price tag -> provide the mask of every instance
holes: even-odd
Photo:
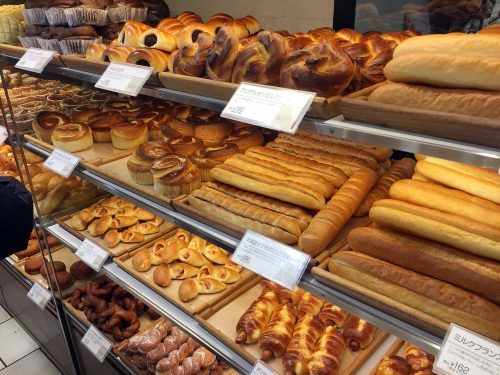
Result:
[[[98,329],[91,325],[81,341],[88,350],[102,363],[111,349],[112,344]]]
[[[277,375],[278,373],[273,369],[265,363],[260,360],[258,360],[253,369],[250,375]]]
[[[92,242],[85,238],[81,245],[75,253],[81,260],[92,268],[97,272],[100,270],[104,262],[108,258],[109,253]]]
[[[452,323],[449,328],[438,356],[434,364],[433,371],[440,375],[500,375],[500,344],[492,340],[466,329]]]
[[[7,130],[4,126],[0,126],[0,146],[2,146],[7,138],[8,138],[8,134]]]
[[[52,296],[50,292],[37,282],[35,282],[30,290],[27,295],[27,297],[33,301],[40,309],[44,310]]]
[[[315,93],[247,83],[241,83],[222,113],[221,116],[226,118],[280,131],[291,133],[295,133],[303,118],[310,106],[316,94]]]
[[[80,160],[80,158],[67,152],[63,151],[59,149],[55,149],[49,156],[43,165],[54,172],[66,178],[73,172]]]
[[[124,63],[110,63],[101,77],[94,87],[131,96],[137,96],[144,85],[151,75],[153,71],[152,67],[147,67]]]
[[[36,73],[42,73],[45,68],[52,59],[56,52],[56,51],[45,50],[37,48],[29,48],[17,63],[14,67]]]
[[[247,230],[231,258],[233,262],[241,265],[246,268],[291,290],[295,288],[300,280],[310,260],[309,255],[260,234]]]

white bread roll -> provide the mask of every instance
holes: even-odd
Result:
[[[407,55],[413,53],[444,53],[453,55],[490,56],[495,56],[500,57],[500,38],[493,35],[484,35],[457,33],[452,33],[448,34],[439,34],[419,36],[407,39],[394,49],[394,58]]]
[[[431,85],[442,87],[472,89],[495,91],[500,91],[500,57],[495,57],[473,56],[457,54],[456,55],[435,53],[411,53],[391,60],[384,68],[384,74],[389,81]]]

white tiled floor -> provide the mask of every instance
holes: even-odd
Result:
[[[60,373],[48,358],[43,354],[38,345],[10,315],[0,305],[0,375],[12,375],[20,373],[48,375],[60,375]]]

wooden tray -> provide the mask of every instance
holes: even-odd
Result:
[[[182,302],[178,296],[178,288],[183,280],[172,280],[171,284],[167,287],[160,287],[153,282],[152,276],[154,269],[158,266],[152,266],[150,270],[143,272],[136,271],[132,265],[132,258],[135,253],[143,248],[152,248],[153,242],[135,250],[114,259],[114,262],[120,267],[167,299],[188,313],[192,315],[199,313],[216,304],[227,296],[231,294],[241,286],[245,284],[257,275],[244,268],[241,273],[241,279],[237,282],[233,284],[227,284],[227,289],[222,292],[214,294],[201,294],[192,300],[187,302]],[[161,239],[173,237],[177,229],[175,229],[161,237]]]
[[[109,252],[111,258],[112,257],[118,256],[143,246],[143,245],[160,237],[167,232],[172,230],[175,226],[172,224],[164,221],[160,227],[160,231],[157,233],[144,236],[145,240],[139,243],[125,243],[121,242],[113,248],[108,248],[105,243],[103,238],[104,236],[95,237],[91,236],[87,229],[80,231],[76,230],[69,225],[72,214],[56,219],[56,220],[60,226],[82,240],[88,239]]]
[[[442,112],[418,109],[367,101],[367,96],[379,85],[375,85],[344,98],[340,99],[340,109],[345,119],[365,123],[382,126],[390,128],[464,142],[498,148],[500,132],[500,121],[492,119]]]
[[[311,272],[318,281],[340,291],[344,292],[361,301],[372,305],[381,310],[389,313],[404,321],[430,332],[437,336],[444,337],[449,324],[437,318],[396,301],[384,295],[378,293],[352,282],[332,273],[327,270],[330,258],[328,257],[318,266],[312,268]],[[349,250],[349,246],[346,241],[343,245],[340,244],[333,252]]]
[[[236,332],[235,328],[240,317],[250,305],[254,299],[260,295],[262,288],[259,283],[262,278],[256,278],[211,308],[201,314],[194,317],[211,332],[217,336],[226,345],[238,353],[250,362],[255,363],[260,359],[261,351],[258,344],[246,345],[235,344]],[[345,375],[354,374],[388,336],[386,332],[377,329],[375,337],[371,345],[364,350],[357,353],[354,353],[347,349],[344,353],[341,363],[340,374]],[[279,373],[285,373],[281,363],[281,358],[275,358],[267,363]]]
[[[81,157],[81,163],[85,166],[91,165],[97,163],[103,163],[111,161],[131,155],[134,151],[133,149],[125,150],[119,150],[113,147],[111,143],[94,143],[94,145],[89,149],[73,153],[75,155]],[[25,135],[25,139],[32,143],[37,145],[49,152],[52,152],[55,148],[54,146],[42,141],[35,135]]]
[[[0,44],[0,54],[3,54],[17,58],[18,58],[22,57],[27,50],[27,48],[5,44]],[[61,55],[57,52],[49,63],[49,65],[60,66],[64,66],[62,63],[61,59]]]
[[[87,169],[91,170],[95,173],[105,178],[105,179],[113,181],[122,186],[125,186],[129,189],[142,196],[144,196],[160,204],[173,209],[172,203],[172,199],[166,197],[155,192],[152,185],[141,185],[136,183],[131,177],[128,171],[127,164],[130,156],[126,156],[119,159],[109,160],[106,162],[98,162],[87,166]]]

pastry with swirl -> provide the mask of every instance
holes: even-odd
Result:
[[[184,156],[189,157],[193,155],[195,151],[203,147],[203,142],[197,138],[186,136],[180,137],[169,139],[168,142],[169,146],[172,148],[173,152]]]
[[[263,350],[261,360],[267,361],[274,357],[279,358],[285,353],[287,345],[292,337],[297,315],[292,303],[283,303],[273,313],[269,323],[259,339],[259,345]]]
[[[195,165],[185,156],[176,154],[170,154],[159,159],[154,162],[151,168],[153,176],[154,190],[158,193],[166,196],[169,198],[174,198],[182,194],[188,194],[197,188],[201,185],[201,174],[199,168]]]
[[[219,81],[230,82],[234,64],[237,58],[240,47],[239,39],[233,27],[229,26],[224,26],[219,28],[213,44],[208,51],[206,63],[206,72],[209,78]]]
[[[149,139],[153,141],[156,140],[161,140],[163,137],[161,131],[162,127],[169,121],[170,115],[168,111],[152,110],[148,110],[142,112],[137,115],[136,119],[139,120],[144,121],[148,127],[149,131]]]
[[[33,119],[32,126],[39,139],[47,143],[52,143],[51,136],[55,128],[59,125],[70,122],[70,119],[62,113],[50,111],[42,111],[37,114]]]
[[[227,143],[232,143],[236,145],[240,150],[240,151],[244,151],[251,147],[258,146],[262,146],[264,142],[264,138],[261,131],[257,127],[249,126],[245,126],[233,129],[226,140]]]
[[[161,131],[163,136],[169,139],[172,138],[186,136],[194,136],[194,125],[189,121],[185,121],[193,114],[193,107],[186,105],[176,105],[172,108],[170,117],[162,127]]]
[[[85,150],[93,146],[92,130],[87,125],[80,123],[64,123],[56,126],[51,136],[52,143],[55,147],[60,148],[69,152],[76,152]]]
[[[127,168],[133,180],[140,185],[153,185],[153,176],[151,172],[151,167],[155,160],[172,153],[172,150],[168,144],[162,141],[150,141],[141,144],[134,152],[131,157],[127,162]]]
[[[111,142],[111,137],[110,132],[112,126],[125,122],[126,118],[118,111],[112,112],[101,112],[89,118],[87,123],[92,130],[94,142],[99,143],[107,143]]]
[[[168,69],[168,64],[169,54],[165,52],[159,50],[153,49],[139,49],[131,53],[128,57],[126,63],[139,65],[144,66],[151,67],[155,73],[167,71]]]
[[[206,146],[202,148],[196,150],[191,157],[192,162],[200,168],[201,172],[201,177],[202,181],[210,181],[209,172],[212,168],[219,164],[221,164],[228,158],[233,155],[237,154],[239,151],[238,147],[232,143],[228,143],[218,146]]]
[[[144,142],[148,141],[149,138],[147,125],[140,121],[131,121],[127,122],[121,123],[112,126],[110,132],[111,140],[114,148],[118,149],[123,150],[134,148]]]
[[[328,374],[335,374],[340,372],[340,365],[345,346],[345,341],[341,332],[337,329],[331,326],[327,326],[323,331],[317,343],[316,344],[310,360],[307,366],[309,374],[313,375]]]
[[[171,61],[172,66],[171,69],[173,73],[190,76],[199,77],[205,73],[205,68],[208,52],[213,43],[214,36],[211,33],[201,32],[196,37],[195,41],[187,44],[179,48]],[[177,43],[181,43],[179,39]]]

